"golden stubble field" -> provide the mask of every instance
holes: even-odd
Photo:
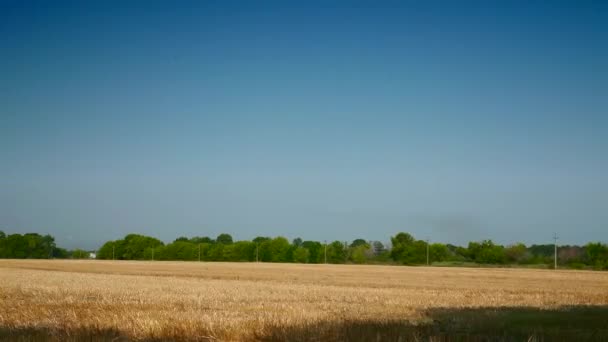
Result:
[[[331,324],[374,322],[378,324],[408,321],[415,325],[435,320],[431,313],[440,310],[460,310],[480,308],[538,308],[549,310],[575,306],[608,306],[608,273],[564,270],[493,269],[340,265],[314,265],[247,263],[147,262],[132,261],[0,260],[0,325],[7,336],[18,336],[17,332],[38,333],[63,339],[83,333],[126,339],[250,340],[279,339],[298,339],[295,332],[308,330],[303,339],[310,339],[315,329]]]

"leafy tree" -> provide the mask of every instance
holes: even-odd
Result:
[[[198,257],[198,249],[200,245],[201,262],[202,261],[210,261],[212,260],[211,255],[211,251],[213,244],[211,243],[199,243],[201,244],[197,244],[197,259]]]
[[[585,247],[564,245],[558,247],[558,262],[569,265],[578,264],[583,264],[585,257]]]
[[[152,250],[156,251],[164,245],[161,241],[155,238],[137,234],[127,234],[124,239],[106,242],[98,251],[97,258],[102,259],[111,259],[113,258],[119,260],[148,260],[152,258]]]
[[[393,247],[391,251],[391,257],[396,261],[406,264],[422,264],[426,262],[426,242],[415,240],[409,233],[398,233],[396,236],[391,238],[391,240]]]
[[[350,245],[351,249],[352,248],[360,246],[369,246],[368,242],[366,240],[362,239],[355,239]]]
[[[194,237],[189,240],[191,243],[198,244],[207,243],[209,244],[214,243],[214,240],[206,236],[202,237]]]
[[[208,255],[209,260],[212,261],[219,261],[223,260],[223,256],[225,244],[221,243],[215,243],[217,244],[210,245]]]
[[[277,237],[269,241],[269,246],[268,246],[271,257],[270,261],[275,262],[289,262],[288,253],[290,246],[289,242],[286,238],[282,237]]]
[[[233,243],[233,239],[231,235],[223,233],[223,234],[218,235],[217,239],[216,237],[216,242],[220,244],[228,245]]]
[[[585,247],[587,256],[587,260],[588,264],[596,268],[601,269],[608,269],[608,245],[603,244],[599,242],[594,243],[588,243]]]
[[[485,240],[480,243],[476,242],[469,242],[469,254],[472,259],[476,262],[483,264],[500,264],[505,263],[506,259],[503,246],[494,244],[491,240]]]
[[[66,249],[57,247],[55,248],[54,248],[52,256],[54,258],[60,259],[64,259],[68,257],[69,253]]]
[[[383,253],[387,252],[387,250],[381,241],[373,241],[371,245],[373,253],[377,256]]]
[[[97,253],[97,259],[102,259],[109,260],[113,259],[113,249],[115,249],[116,241],[107,241],[105,244],[100,247]]]
[[[174,242],[156,250],[155,251],[155,259],[162,260],[181,260],[185,261],[190,260],[198,260],[198,245],[194,244],[190,242],[186,239],[187,240],[177,240]]]
[[[16,234],[6,236],[3,232],[2,238],[0,238],[0,258],[12,258],[21,259],[28,258],[32,259],[51,258],[56,247],[53,236],[47,235],[41,235],[36,233]]]
[[[298,247],[294,250],[293,255],[293,261],[299,263],[308,263],[309,261],[310,253],[308,249],[303,247]]]
[[[269,241],[272,239],[269,237],[265,237],[259,236],[255,238],[252,241],[258,245],[258,246],[267,241]]]
[[[322,263],[324,260],[324,247],[320,242],[314,241],[305,241],[302,243],[302,247],[306,248],[309,252],[309,256],[308,261],[310,263]]]
[[[504,251],[507,262],[514,263],[523,263],[527,258],[528,252],[525,244],[521,243],[517,243],[506,247]]]
[[[292,245],[296,247],[298,247],[302,246],[303,241],[302,240],[302,239],[298,237],[299,238],[295,238],[292,242]]]
[[[528,250],[532,255],[534,257],[538,260],[541,260],[545,262],[552,262],[552,261],[554,254],[554,245],[552,244],[546,244],[542,245],[533,245],[528,248]]]
[[[345,262],[347,257],[347,251],[343,243],[339,241],[335,241],[327,246],[327,258],[328,262],[336,264]]]
[[[354,263],[358,264],[362,264],[366,262],[368,259],[369,253],[367,252],[371,251],[371,247],[366,243],[364,244],[358,244],[353,247],[351,247],[350,260]]]
[[[76,249],[70,252],[71,258],[76,259],[88,259],[89,257],[89,252],[85,251],[81,249]]]
[[[124,237],[124,242],[121,247],[121,251],[122,253],[121,257],[126,260],[142,260],[151,259],[151,255],[147,256],[146,250],[159,247],[164,245],[160,240],[155,238],[147,236],[136,234],[130,234]]]
[[[446,261],[449,259],[450,253],[447,246],[443,244],[439,243],[434,243],[429,246],[429,258],[431,263],[434,262],[439,262]]]
[[[248,241],[238,241],[233,244],[224,246],[224,260],[229,261],[251,261],[255,260],[255,252],[256,244],[252,242]]]

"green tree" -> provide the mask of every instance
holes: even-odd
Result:
[[[260,244],[266,241],[268,241],[272,239],[269,237],[265,237],[259,236],[255,238],[252,240],[255,244],[256,243]]]
[[[391,251],[391,257],[396,261],[406,264],[421,264],[426,263],[426,242],[414,239],[410,234],[402,232],[391,238],[391,240],[393,247]]]
[[[504,250],[505,258],[507,262],[519,264],[525,262],[527,258],[528,253],[527,248],[524,243],[517,243],[512,245],[507,246]]]
[[[359,264],[363,264],[367,261],[369,253],[371,250],[370,246],[366,243],[367,244],[359,244],[354,247],[351,247],[350,260],[354,263]]]
[[[223,233],[223,234],[218,235],[217,239],[216,237],[216,242],[222,244],[226,245],[231,244],[233,243],[233,239],[231,235]]]
[[[429,246],[429,258],[431,263],[434,262],[440,262],[447,261],[449,258],[450,253],[446,245],[439,243],[434,243]]]
[[[102,245],[99,249],[97,253],[97,259],[113,260],[113,255],[115,252],[115,250],[113,254],[113,249],[114,250],[116,245],[116,241],[108,241]]]
[[[151,259],[151,255],[147,255],[147,251],[153,248],[163,246],[163,243],[159,240],[153,237],[146,236],[137,234],[128,234],[124,239],[124,243],[122,247],[121,245],[122,258],[126,260],[144,260]]]
[[[469,242],[469,254],[473,261],[483,264],[500,264],[505,263],[506,259],[503,246],[494,244],[491,240],[485,240],[480,243],[476,242]]]
[[[209,237],[205,236],[203,237],[194,237],[189,240],[189,242],[196,244],[208,243],[209,244],[214,243],[214,240]]]
[[[282,237],[277,237],[269,241],[269,247],[270,251],[271,259],[270,261],[275,262],[289,262],[288,253],[290,249],[290,243],[286,238]]]
[[[224,251],[225,244],[221,243],[217,243],[209,246],[208,259],[212,261],[220,261],[224,259],[223,255]]]
[[[154,253],[155,255],[155,259],[162,260],[177,260],[190,261],[198,259],[198,245],[194,244],[190,242],[186,239],[187,240],[177,240],[174,242],[163,247],[157,247]],[[151,251],[147,252],[151,254]]]
[[[256,246],[255,243],[248,241],[239,241],[229,245],[224,246],[224,260],[229,261],[251,261],[255,260],[255,250]]]
[[[587,263],[592,266],[599,269],[608,269],[608,245],[603,244],[599,242],[594,243],[588,243],[585,247],[586,252],[587,256]]]
[[[57,247],[55,248],[54,248],[52,257],[55,258],[59,259],[63,259],[68,258],[69,254],[69,253],[66,249]]]
[[[76,259],[88,259],[89,257],[89,252],[87,252],[81,249],[76,249],[70,252],[71,258]]]
[[[347,257],[347,251],[343,243],[339,241],[335,241],[327,246],[327,259],[328,263],[332,263],[337,264],[345,262]]]
[[[310,263],[322,263],[324,258],[324,247],[320,242],[314,241],[305,241],[302,243],[302,247],[306,248],[309,252],[309,256],[308,261]]]
[[[293,255],[293,261],[299,263],[308,263],[309,261],[310,253],[308,249],[303,247],[298,247],[294,250]]]
[[[352,248],[360,246],[369,246],[369,245],[366,240],[362,239],[355,239],[350,245],[351,249]]]

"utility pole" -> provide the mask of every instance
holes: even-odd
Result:
[[[554,269],[557,269],[557,243],[558,237],[557,233],[554,233],[553,240],[554,238]]]
[[[324,240],[325,245],[324,252],[324,263],[327,264],[327,240]]]
[[[198,247],[198,260],[200,263],[201,259],[201,245],[199,242]]]
[[[256,242],[256,263],[259,262],[259,244],[260,243]]]
[[[427,266],[430,265],[429,260],[429,239],[426,239],[426,254]]]

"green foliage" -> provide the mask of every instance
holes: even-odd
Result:
[[[336,264],[345,263],[347,259],[347,251],[343,243],[339,241],[335,241],[327,246],[327,262]]]
[[[360,246],[367,246],[369,245],[366,240],[362,239],[355,239],[350,245],[351,248],[354,248]]]
[[[81,249],[77,249],[70,251],[69,254],[72,259],[88,259],[90,254],[90,253]]]
[[[350,258],[350,260],[354,263],[358,264],[362,264],[366,263],[369,258],[373,257],[373,253],[369,253],[371,252],[371,250],[370,246],[366,243],[367,244],[359,244],[354,247],[351,247]]]
[[[391,251],[391,256],[394,260],[402,263],[411,265],[416,264],[422,264],[426,263],[426,242],[421,240],[415,240],[410,234],[402,232],[391,238],[391,240],[393,247]]]
[[[588,243],[585,247],[586,251],[587,263],[592,266],[598,269],[608,269],[608,245],[598,242],[595,243]]]
[[[164,245],[161,241],[155,238],[147,236],[135,234],[128,234],[123,240],[110,241],[106,242],[99,250],[96,258],[109,260],[113,259],[122,260],[147,260],[152,259],[152,251],[154,248],[154,254],[159,255],[158,252],[162,253],[160,248]]]
[[[49,235],[41,235],[36,233],[16,234],[6,235],[3,231],[0,238],[0,258],[31,259],[43,259],[52,258],[55,253],[57,248],[53,237]]]
[[[225,234],[220,234],[216,239],[216,241],[217,243],[226,245],[231,244],[233,243],[233,239],[231,235],[229,234],[227,234],[223,233]]]
[[[248,241],[239,241],[229,245],[224,246],[223,254],[223,260],[228,261],[255,261],[255,251],[256,247],[255,243]]]
[[[194,237],[189,240],[189,242],[196,244],[199,244],[206,243],[210,244],[215,242],[214,240],[206,236],[202,237]]]
[[[161,241],[155,238],[142,235],[134,234],[130,234],[124,237],[124,242],[121,247],[121,259],[130,260],[147,260],[152,259],[150,249],[159,247],[164,245]]]
[[[309,252],[309,263],[323,263],[324,261],[324,247],[320,242],[314,241],[305,241],[302,243],[302,247],[306,248]]]
[[[434,243],[429,246],[429,258],[431,263],[436,262],[441,262],[448,261],[450,258],[450,253],[447,246],[443,244],[439,243]]]
[[[259,236],[255,238],[252,241],[256,243],[260,244],[266,241],[271,240],[271,238],[269,237],[265,237]]]
[[[52,257],[58,259],[63,259],[68,258],[69,254],[69,253],[66,249],[55,247],[53,251]]]
[[[234,241],[229,234],[220,234],[215,241],[208,237],[179,237],[166,246],[157,238],[136,234],[128,234],[123,239],[105,242],[97,252],[97,259],[138,260],[172,260],[195,261],[199,260],[204,261],[255,261],[258,253],[259,261],[274,262],[324,263],[327,250],[327,263],[398,263],[410,265],[426,264],[427,243],[421,240],[417,240],[410,234],[402,232],[391,238],[392,250],[387,250],[380,241],[367,242],[363,239],[356,239],[349,245],[345,242],[335,241],[327,245],[314,241],[304,241],[296,237],[291,243],[284,237],[257,237],[251,241]],[[466,248],[449,244],[433,243],[428,246],[430,262],[436,265],[458,265],[471,266],[483,264],[516,264],[537,267],[552,267],[554,255],[554,244],[525,246],[522,242],[504,247],[489,240],[479,242],[470,242]],[[89,252],[78,249],[69,252],[56,246],[53,236],[33,233],[7,235],[0,230],[0,258],[89,258]],[[589,268],[608,269],[608,245],[596,241],[583,247],[577,246],[558,246],[558,262],[563,266],[579,269]]]
[[[298,247],[294,250],[293,255],[293,261],[297,263],[308,263],[309,261],[310,253],[308,249],[303,247]]]
[[[116,244],[116,241],[109,241],[105,243],[99,248],[99,249],[97,253],[97,259],[113,260],[115,253],[114,249]]]
[[[468,250],[469,256],[472,260],[478,263],[483,264],[502,264],[506,262],[506,259],[503,246],[494,244],[491,240],[485,240],[480,243],[478,242],[470,242]]]
[[[286,238],[282,237],[277,237],[265,243],[268,243],[267,249],[267,253],[269,253],[271,262],[289,262],[291,261],[288,256],[289,251],[291,246],[289,242]]]
[[[507,262],[512,263],[520,264],[524,262],[529,259],[530,255],[524,243],[518,243],[506,247],[504,250],[505,256]]]
[[[199,245],[191,243],[188,239],[183,240],[179,240],[179,239],[174,242],[163,247],[158,247],[155,251],[155,260],[179,260],[188,261],[198,260],[198,251]]]

